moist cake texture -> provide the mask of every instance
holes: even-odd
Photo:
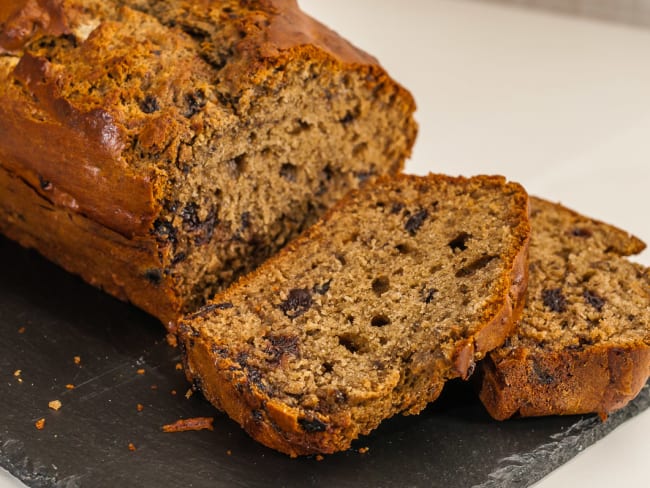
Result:
[[[386,178],[349,196],[296,241],[185,320],[179,325],[180,343],[184,349],[187,375],[211,402],[234,418],[258,441],[293,456],[346,449],[355,438],[372,430],[384,419],[398,413],[416,414],[438,396],[447,379],[470,376],[475,362],[504,341],[521,309],[526,285],[526,255],[529,232],[527,196],[522,187],[498,177],[454,178],[436,175],[421,177],[402,175],[393,179]]]

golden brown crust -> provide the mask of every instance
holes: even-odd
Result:
[[[172,285],[169,277],[161,276],[159,283],[151,273],[160,268],[155,245],[147,239],[137,238],[129,239],[81,215],[64,210],[42,197],[38,179],[28,179],[8,172],[0,165],[0,216],[0,232],[24,246],[37,249],[45,256],[69,271],[79,275],[88,282],[123,300],[130,300],[146,311],[157,317],[165,324],[175,323],[180,314],[181,304],[171,292]]]
[[[184,354],[185,368],[189,380],[198,383],[205,397],[218,408],[224,411],[250,435],[260,443],[294,457],[319,453],[331,453],[347,447],[350,438],[355,438],[358,432],[345,430],[346,424],[351,427],[350,422],[339,418],[337,424],[328,418],[323,418],[322,423],[328,425],[328,430],[310,433],[299,427],[298,418],[304,418],[304,413],[298,409],[287,408],[284,404],[274,401],[241,370],[241,366],[226,358],[220,358],[213,343],[199,337],[191,337],[191,330],[181,326],[179,330],[183,337],[181,344],[184,344],[188,354]]]
[[[480,369],[480,398],[491,416],[498,420],[504,420],[517,414],[524,417],[532,416],[598,413],[603,417],[624,406],[639,393],[650,375],[650,346],[641,342],[620,347],[612,347],[605,345],[592,346],[578,351],[564,350],[540,354],[529,350],[518,349],[506,355],[489,355]]]
[[[267,446],[293,456],[335,452],[348,448],[352,440],[370,431],[361,429],[353,419],[352,409],[342,409],[331,415],[309,412],[300,407],[291,407],[275,398],[266,388],[260,378],[244,370],[241,363],[229,356],[228,345],[202,332],[202,323],[210,312],[207,308],[185,318],[179,328],[179,342],[182,348],[188,379],[199,385],[208,400],[235,420],[256,440]],[[468,377],[473,370],[475,362],[483,357],[486,352],[502,343],[523,309],[527,277],[527,253],[530,230],[528,219],[528,203],[525,191],[518,185],[511,184],[518,195],[513,205],[513,215],[519,215],[514,241],[518,243],[503,260],[511,267],[503,276],[499,294],[487,306],[481,322],[475,325],[473,336],[456,342],[451,366],[443,358],[430,364],[430,368],[419,372],[427,381],[426,395],[405,400],[402,408],[406,414],[416,414],[440,394],[446,378],[442,378],[440,371],[449,371],[450,377]],[[213,303],[224,301],[257,280],[264,279],[269,270],[297,251],[310,240],[319,239],[323,227],[336,213],[342,211],[359,193],[351,192],[319,221],[258,269],[239,280],[223,294],[215,297]],[[392,179],[417,183],[438,181],[450,184],[469,181],[465,178],[455,178],[442,175],[430,175],[424,178],[410,175],[398,175]],[[505,179],[501,177],[476,177],[487,184],[505,186]],[[387,406],[382,406],[388,415],[395,413]],[[305,422],[316,427],[311,431],[304,427]],[[377,185],[389,179],[380,178]]]
[[[111,114],[103,109],[82,112],[56,95],[56,78],[49,73],[49,62],[26,53],[14,68],[13,79],[24,84],[39,102],[35,102],[14,89],[3,90],[0,99],[5,111],[0,121],[0,132],[5,135],[0,146],[0,163],[7,169],[25,179],[39,178],[48,183],[47,189],[41,191],[42,197],[52,201],[57,207],[88,216],[108,228],[128,237],[146,233],[160,209],[154,182],[154,173],[138,172],[124,162],[121,156],[123,145],[119,128]],[[28,115],[31,111],[44,113],[38,118]],[[1,82],[9,85],[12,80],[6,79]]]
[[[378,64],[376,58],[355,47],[336,33],[300,10],[296,0],[267,0],[260,3],[269,11],[274,12],[269,20],[268,30],[263,31],[264,40],[255,40],[260,53],[265,57],[274,58],[282,51],[293,49],[299,46],[306,46],[311,45],[346,64]]]
[[[274,69],[286,63],[291,58],[309,57],[325,60],[334,60],[341,68],[366,71],[368,85],[374,88],[395,90],[397,95],[405,101],[402,107],[405,114],[414,112],[416,108],[415,102],[410,92],[390,78],[375,58],[354,46],[335,32],[301,11],[296,0],[261,0],[258,5],[267,12],[268,29],[259,30],[257,26],[258,18],[254,15],[242,24],[242,28],[247,34],[246,38],[236,46],[237,54],[233,62],[229,63],[221,74],[225,84],[236,91],[242,86],[242,79],[252,77],[258,83],[266,77],[265,71]],[[267,69],[259,69],[263,65]]]
[[[56,36],[70,32],[67,23],[63,9],[62,0],[13,0],[0,3],[0,53],[5,52],[19,51],[28,40],[45,35],[52,35]]]

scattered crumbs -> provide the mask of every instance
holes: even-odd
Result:
[[[144,406],[142,404],[138,403],[136,406],[136,408],[138,412],[142,412],[144,410]]]
[[[363,448],[359,448],[358,451],[360,454],[364,454],[368,452],[369,451],[369,447],[361,447]]]
[[[20,334],[22,334],[26,331],[26,327],[22,326],[23,327],[21,327],[16,331]]]
[[[177,364],[176,362],[175,369],[178,370],[182,370],[183,368],[182,363],[178,362]]]
[[[174,396],[177,395],[177,391],[174,389],[170,391],[170,394]]]
[[[154,384],[150,386],[151,390],[157,390],[158,388],[159,387],[155,384]]]
[[[35,422],[35,425],[36,429],[41,430],[43,430],[45,426],[45,418],[41,418]]]
[[[53,400],[48,403],[49,408],[53,410],[58,411],[62,406],[62,404],[60,400]]]
[[[75,388],[75,385],[71,384],[66,384],[65,387],[66,389],[71,390]]]
[[[324,457],[322,455],[318,454],[319,455],[316,455],[315,459],[320,462],[324,460]]]
[[[230,456],[232,455],[232,452],[229,448],[226,452],[227,455]]]
[[[22,370],[18,369],[19,370],[14,371],[13,376],[18,378],[19,377],[20,377]]]
[[[190,399],[194,392],[195,391],[191,388],[189,388],[185,394],[185,398],[188,399]]]
[[[136,372],[137,374],[142,375],[145,373],[145,369],[141,369],[143,368],[139,369]]]
[[[128,446],[129,451],[133,452],[137,449],[133,443],[129,443]]]
[[[204,430],[206,429],[212,431],[213,430],[213,423],[214,419],[211,417],[194,417],[196,418],[181,419],[171,424],[162,425],[162,430],[169,433],[174,432],[195,431]]]
[[[23,379],[21,378],[19,378],[17,379],[18,383],[23,383]]]
[[[74,364],[79,365],[81,362],[81,357],[79,356],[74,356],[73,361],[74,359]]]
[[[166,335],[166,339],[169,346],[176,348],[178,344],[176,335],[170,333]]]

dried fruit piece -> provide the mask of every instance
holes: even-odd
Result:
[[[292,319],[299,317],[309,310],[312,305],[312,297],[308,289],[291,289],[287,298],[277,307],[284,312],[286,316]]]
[[[556,288],[552,289],[546,289],[542,291],[542,298],[544,305],[550,309],[555,312],[562,313],[566,311],[566,299],[562,292],[561,288]]]
[[[422,209],[410,217],[407,221],[404,227],[406,231],[413,236],[415,235],[422,225],[428,216],[429,215],[428,210]]]

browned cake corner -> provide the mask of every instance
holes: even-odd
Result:
[[[399,413],[416,414],[437,397],[447,379],[470,376],[475,362],[504,341],[521,310],[526,287],[526,265],[529,231],[527,194],[519,184],[508,183],[501,177],[454,178],[437,175],[419,177],[405,175],[384,179],[347,197],[303,236],[181,323],[179,331],[189,377],[215,406],[227,412],[256,440],[292,456],[345,450],[356,437],[374,430],[382,420]]]
[[[143,0],[55,0],[40,2],[21,0],[0,5],[0,163],[0,232],[32,248],[119,298],[128,299],[168,324],[275,252],[350,190],[375,176],[400,171],[416,135],[413,97],[386,74],[376,61],[300,11],[294,0],[223,1]]]
[[[479,366],[480,398],[495,419],[505,419],[514,415],[527,416],[598,413],[604,418],[608,413],[624,406],[638,394],[650,375],[650,270],[622,257],[642,251],[645,246],[640,240],[612,226],[585,217],[558,205],[532,197],[530,260],[528,296],[523,316],[514,334],[504,346],[491,352]]]

